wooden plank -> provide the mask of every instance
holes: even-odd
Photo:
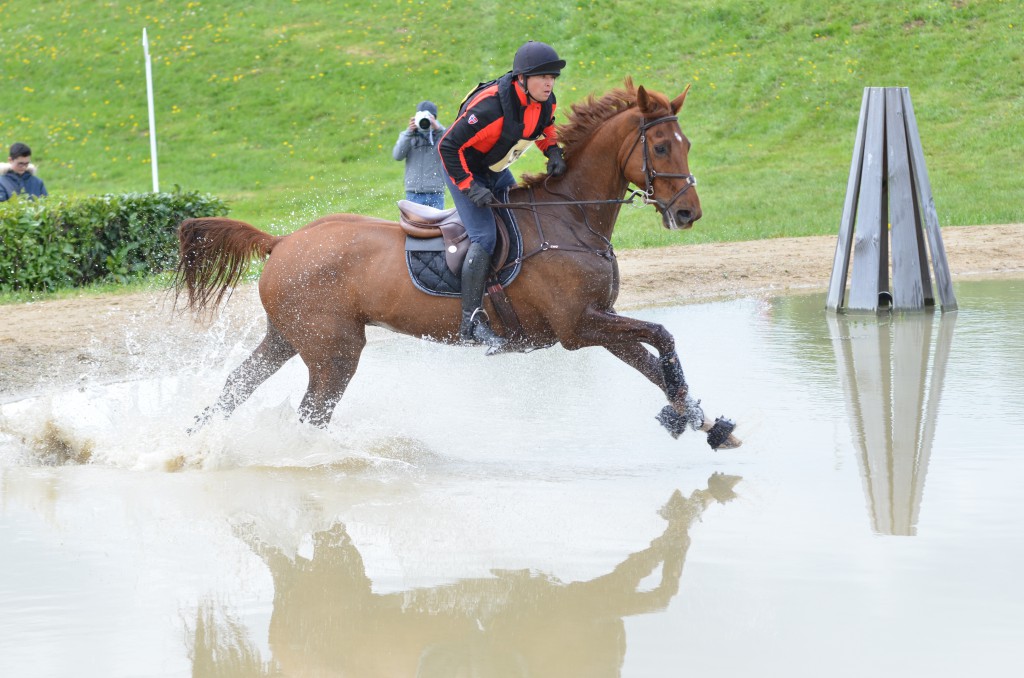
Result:
[[[921,269],[920,273],[925,307],[930,309],[935,306],[935,300],[928,261],[928,254],[925,230],[922,219],[918,188],[913,171],[913,163],[908,158],[911,168],[911,182],[913,189],[913,200],[919,260]],[[908,96],[903,97],[908,88],[900,88],[901,96],[901,102],[907,100]],[[907,129],[908,156],[910,152],[909,140],[910,136],[909,128]],[[904,109],[904,123],[906,127],[906,114]]]
[[[957,310],[957,303],[954,294],[946,255],[942,238],[918,129],[908,89],[901,87],[913,175],[925,224],[925,230],[928,238],[936,284],[939,294],[942,311]]]
[[[925,307],[930,309],[935,306],[935,301],[928,262],[928,256],[925,231],[922,220],[916,185],[913,180],[913,174],[911,170],[911,182],[913,186],[913,198],[916,237],[917,241],[918,257],[920,264],[920,270],[919,277],[921,281]]]
[[[879,293],[878,310],[891,310],[892,301],[891,286],[889,282],[889,272],[891,259],[890,238],[888,219],[889,192],[887,171],[884,164],[882,170],[883,175],[881,197],[880,235],[878,256],[879,260],[877,287]],[[887,131],[883,137],[887,136]]]
[[[860,192],[857,211],[851,282],[846,308],[850,310],[875,312],[878,307],[882,229],[886,216],[886,210],[883,203],[884,163],[884,93],[882,88],[870,88]]]
[[[835,312],[843,304],[850,260],[855,211],[858,201],[865,134],[867,119],[869,88],[865,88],[853,150],[846,194],[840,223],[839,232],[827,297],[826,309]]]
[[[892,254],[892,288],[893,310],[924,310],[924,298],[921,274],[922,269],[918,244],[916,211],[910,172],[910,164],[900,88],[885,88],[886,112],[886,133],[889,219]]]

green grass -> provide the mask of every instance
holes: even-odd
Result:
[[[929,2],[662,0],[654,17],[649,3],[596,0],[463,3],[408,0],[345,2],[286,1],[26,2],[0,0],[0,81],[4,95],[0,143],[27,142],[52,195],[146,191],[152,187],[141,29],[148,28],[153,64],[161,188],[209,191],[229,201],[233,216],[274,232],[289,232],[325,212],[346,211],[394,217],[394,201],[402,196],[402,163],[391,160],[390,149],[417,101],[427,97],[438,103],[441,121],[450,122],[462,97],[475,83],[506,71],[516,47],[529,37],[550,42],[569,63],[556,89],[562,108],[590,93],[602,94],[631,74],[637,82],[673,96],[693,84],[680,122],[693,143],[690,168],[697,175],[705,217],[688,233],[665,232],[653,210],[624,210],[615,237],[618,248],[835,233],[838,228],[863,89],[869,86],[908,86],[913,101],[941,225],[1024,222],[1021,127],[1024,111],[1024,14],[1020,0]],[[540,170],[542,157],[533,151],[513,167],[517,173]]]
[[[0,305],[18,303],[24,303],[42,300],[56,300],[104,294],[118,294],[140,292],[168,292],[172,295],[173,275],[169,272],[147,277],[134,279],[124,283],[104,282],[99,282],[76,288],[63,288],[52,292],[26,291],[0,292]]]

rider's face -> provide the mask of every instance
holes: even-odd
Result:
[[[553,90],[553,86],[557,76],[553,75],[534,75],[526,78],[526,88],[530,96],[536,101],[543,102],[549,98]]]

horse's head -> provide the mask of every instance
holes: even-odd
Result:
[[[696,180],[689,171],[688,158],[690,143],[678,124],[677,113],[683,106],[689,87],[678,97],[670,102],[663,94],[647,90],[641,86],[636,89],[637,133],[627,137],[620,151],[620,164],[624,177],[633,184],[643,188],[648,202],[654,204],[662,216],[664,226],[671,230],[688,228],[703,215],[695,187]]]

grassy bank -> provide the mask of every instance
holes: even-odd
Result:
[[[307,0],[148,2],[0,2],[0,59],[4,98],[0,143],[27,142],[51,193],[89,194],[150,190],[151,178],[142,29],[147,27],[153,59],[160,186],[212,192],[230,202],[233,216],[284,233],[330,210],[391,216],[401,192],[402,164],[391,160],[391,147],[419,99],[436,101],[442,122],[450,122],[463,95],[474,83],[508,70],[515,47],[529,37],[553,43],[568,63],[556,90],[562,106],[618,85],[625,76],[674,96],[689,82],[693,86],[680,122],[692,141],[691,168],[697,176],[706,216],[691,233],[666,233],[652,210],[625,210],[616,235],[618,247],[836,233],[864,86],[907,86],[911,90],[941,225],[1024,222],[1020,122],[1024,117],[1024,31],[1020,0],[935,2],[742,2],[738,0],[660,1],[656,18],[646,3],[601,1],[445,2],[314,2]],[[539,170],[541,157],[534,150],[515,166],[516,172]]]

